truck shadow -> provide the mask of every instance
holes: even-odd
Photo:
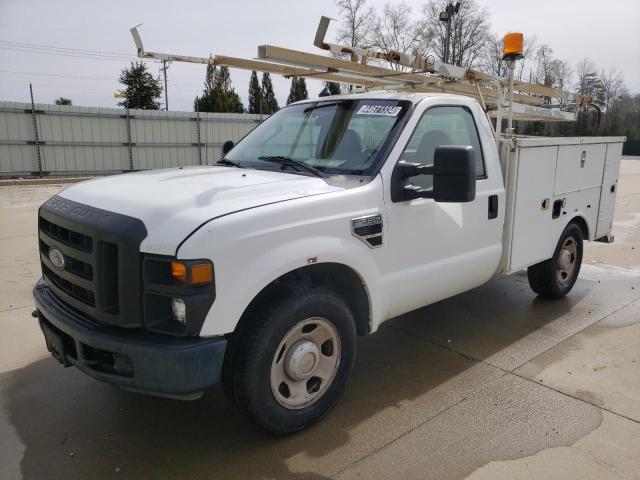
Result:
[[[378,333],[360,340],[357,365],[345,396],[325,420],[299,435],[278,439],[264,433],[229,407],[219,387],[208,393],[199,401],[181,402],[123,392],[90,379],[74,369],[62,369],[53,359],[45,359],[4,375],[0,382],[3,386],[8,416],[25,449],[20,468],[25,479],[83,478],[206,478],[243,479],[264,478],[299,479],[328,478],[496,380],[545,349],[541,342],[525,342],[542,329],[552,333],[559,320],[573,315],[573,309],[587,294],[595,282],[580,280],[570,297],[556,302],[539,301],[529,289],[524,276],[497,278],[475,290],[404,315],[385,324]]]

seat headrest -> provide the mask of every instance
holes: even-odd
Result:
[[[424,134],[416,152],[415,161],[420,163],[429,164],[433,163],[436,148],[441,145],[451,145],[452,143],[451,139],[447,134],[440,130],[431,130]]]
[[[348,159],[360,154],[362,151],[362,144],[359,135],[353,129],[347,129],[344,133],[332,156],[333,158],[340,159]]]

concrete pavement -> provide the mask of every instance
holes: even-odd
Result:
[[[133,478],[245,479],[396,478],[436,479],[591,478],[640,478],[640,180],[640,162],[623,161],[613,245],[588,245],[580,279],[568,298],[555,302],[540,301],[530,290],[524,274],[495,278],[485,286],[387,322],[377,334],[360,340],[357,366],[343,400],[323,422],[296,436],[274,439],[229,408],[220,389],[215,389],[196,402],[180,402],[123,392],[93,380],[74,369],[64,369],[48,356],[36,321],[31,318],[30,288],[39,275],[36,232],[36,207],[62,187],[52,185],[0,187],[0,479],[42,479]]]

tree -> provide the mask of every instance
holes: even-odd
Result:
[[[574,85],[574,88],[579,95],[595,98],[599,96],[602,86],[595,66],[592,60],[588,58],[583,58],[577,62],[575,71],[576,75],[576,81]]]
[[[262,83],[263,113],[267,114],[271,114],[276,112],[280,109],[274,92],[272,82],[270,76],[268,72],[264,72],[262,78]]]
[[[123,94],[125,99],[117,104],[128,109],[137,109],[158,110],[160,106],[158,100],[162,92],[162,88],[159,79],[155,79],[147,69],[146,65],[142,62],[132,63],[129,68],[125,68],[122,72],[119,79],[120,83],[124,85]]]
[[[217,102],[215,90],[215,81],[217,70],[216,66],[211,63],[207,64],[204,85],[204,89],[202,95],[194,100],[194,110],[209,112],[216,111],[215,106]]]
[[[594,63],[588,58],[583,58],[577,62],[575,70],[576,81],[574,88],[580,96],[591,98],[597,104],[602,103],[602,85]],[[594,134],[598,127],[600,116],[595,114],[583,106],[579,112],[576,124],[576,133],[580,135]]]
[[[614,68],[608,71],[602,70],[600,74],[600,82],[602,86],[601,104],[605,113],[602,127],[604,135],[611,135],[619,131],[620,122],[619,113],[621,102],[627,94],[624,78],[621,72]]]
[[[454,15],[451,24],[451,35],[449,55],[449,63],[459,66],[472,67],[480,60],[489,37],[489,31],[490,25],[489,14],[486,8],[480,8],[474,0],[466,0],[461,3],[458,13]],[[446,44],[446,23],[439,20],[439,13],[444,11],[449,1],[445,0],[430,0],[423,7],[423,28],[433,32],[433,47],[435,54],[443,60]]]
[[[627,136],[627,141],[640,140],[640,93],[633,95],[625,92],[619,102],[617,113],[619,117],[620,130],[615,133],[620,134]]]
[[[55,105],[65,105],[69,106],[72,105],[72,100],[68,98],[62,97],[60,97],[55,100]]]
[[[529,63],[529,59],[535,57],[535,54],[538,48],[538,44],[537,37],[534,35],[530,37],[526,35],[524,39],[523,52],[523,58],[517,63],[516,68],[518,72],[516,76],[519,81],[522,81],[524,77],[526,68]]]
[[[293,76],[291,82],[290,91],[289,95],[287,99],[287,105],[294,102],[307,99],[308,95],[305,79],[302,77],[297,77]]]
[[[369,43],[369,39],[375,17],[375,13],[372,7],[367,8],[366,4],[367,0],[336,0],[335,3],[340,11],[340,17],[342,21],[342,26],[337,35],[337,42],[341,44],[346,44],[352,47],[362,47]]]
[[[262,113],[261,105],[262,101],[262,89],[258,80],[257,72],[254,69],[251,74],[249,85],[248,102],[248,113],[257,114]]]
[[[221,66],[216,75],[216,86],[214,90],[219,98],[219,109],[215,111],[224,112],[244,113],[244,107],[239,96],[231,85],[231,81],[229,69],[225,66]]]
[[[554,86],[562,90],[564,90],[568,88],[571,82],[573,74],[573,70],[569,62],[562,60],[558,59],[554,59],[551,64],[551,68],[552,74],[554,81]]]
[[[205,87],[202,96],[195,99],[194,106],[201,111],[208,112],[227,112],[244,113],[244,107],[239,96],[231,86],[231,81],[228,67],[222,66],[218,69],[213,64],[208,64],[205,79]]]
[[[373,47],[386,53],[394,51],[405,53],[416,54],[429,46],[423,44],[426,37],[423,32],[428,31],[423,29],[422,22],[413,22],[411,13],[412,9],[404,2],[394,6],[387,3],[384,7],[382,16],[376,19],[373,25],[371,41]],[[408,68],[398,64],[391,64],[393,68],[400,70]]]
[[[502,77],[506,77],[508,73],[507,65],[503,58],[503,39],[497,35],[493,35],[486,41],[485,50],[480,61],[480,66],[486,73]]]
[[[627,93],[624,82],[624,78],[621,72],[614,68],[612,68],[608,71],[602,70],[599,77],[601,88],[601,103],[605,112],[606,112],[614,108],[616,103],[621,97]]]
[[[552,66],[553,59],[552,57],[553,51],[550,46],[543,44],[536,50],[535,57],[536,64],[533,71],[531,72],[533,76],[532,81],[550,87],[553,85],[554,81]]]

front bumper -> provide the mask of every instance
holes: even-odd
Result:
[[[185,399],[198,398],[204,390],[219,382],[227,342],[226,338],[178,338],[156,333],[103,326],[92,321],[79,312],[62,303],[42,280],[36,284],[33,291],[39,321],[48,349],[59,362],[66,366],[74,366],[93,378],[130,390],[157,395]]]

